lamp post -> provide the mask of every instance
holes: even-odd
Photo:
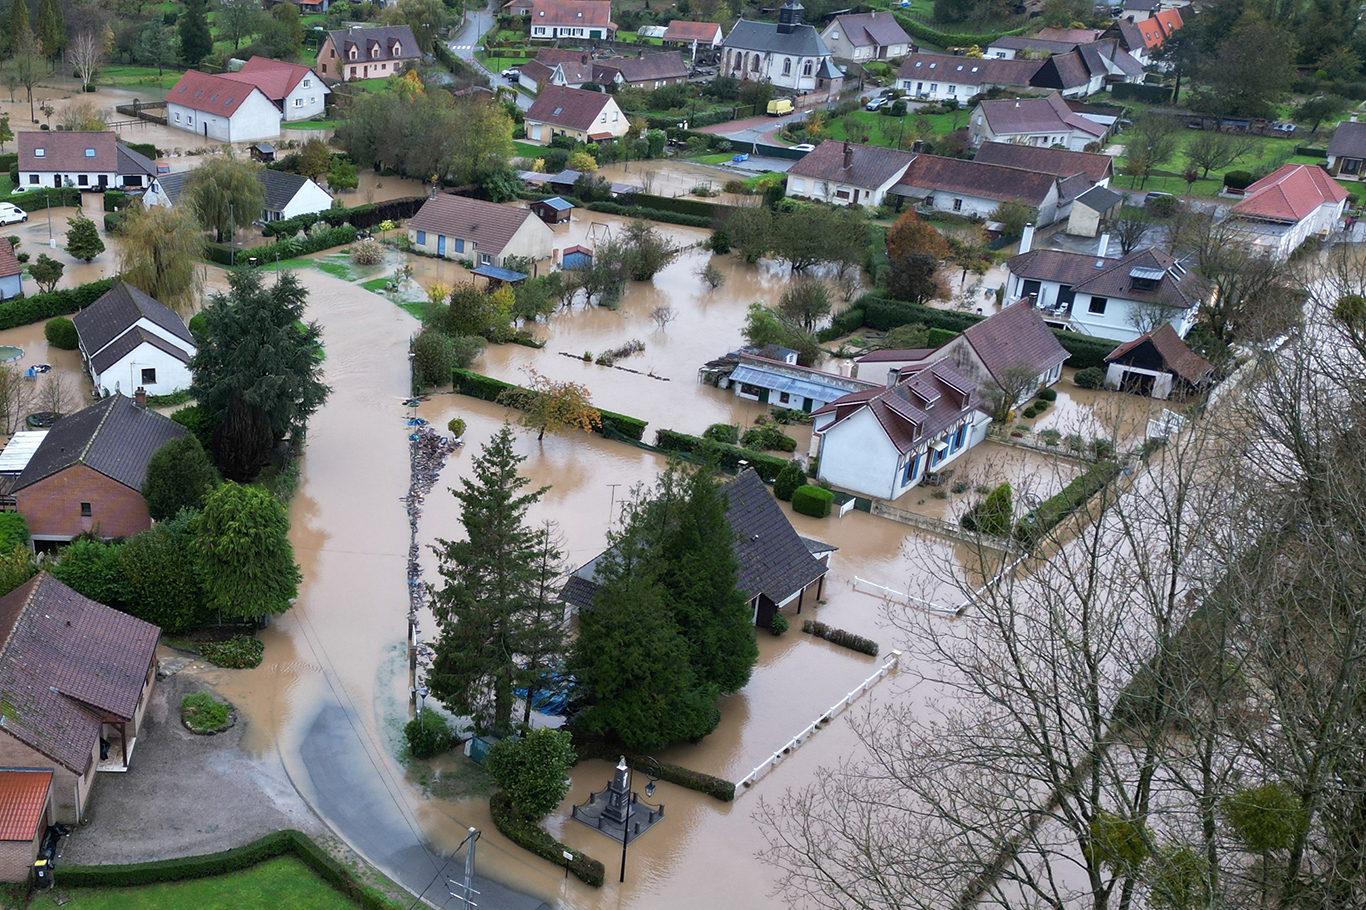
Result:
[[[49,234],[49,247],[55,249],[55,240],[53,236],[52,228],[50,198],[50,192],[45,189],[45,202],[47,211],[47,215]]]
[[[235,267],[235,219],[234,204],[229,202],[230,226],[230,267]]]
[[[627,786],[627,798],[622,843],[623,841],[622,860],[620,874],[620,882],[624,884],[625,880],[627,858],[627,852],[631,837],[631,817],[634,800],[634,794],[632,788],[634,766],[628,766],[623,755],[617,770],[629,767]],[[658,762],[651,757],[645,755],[644,759],[654,766],[654,773],[646,772],[648,779],[645,792],[647,798],[653,797],[656,783],[662,770]]]

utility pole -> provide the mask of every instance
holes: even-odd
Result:
[[[230,267],[235,267],[235,216],[234,205],[230,201],[229,205],[230,221]]]

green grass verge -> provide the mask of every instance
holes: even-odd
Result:
[[[519,67],[532,58],[517,56],[507,57],[488,54],[482,51],[475,52],[475,58],[487,69],[497,76],[505,69],[512,67]]]
[[[514,154],[520,156],[534,159],[542,157],[545,153],[545,147],[540,146],[525,142],[519,141],[514,141]]]
[[[349,281],[354,280],[355,276],[350,268],[346,263],[331,261],[320,261],[316,260],[312,263],[317,269],[327,274]]]
[[[730,161],[732,157],[732,153],[715,153],[692,158],[687,160],[702,164],[721,164]]]
[[[385,277],[379,277],[362,282],[359,286],[373,293],[383,293],[387,285],[389,279]]]
[[[306,121],[286,122],[281,124],[284,129],[303,130],[337,129],[342,121],[338,120],[310,120]]]
[[[96,84],[115,87],[132,91],[144,91],[150,89],[170,90],[179,80],[183,71],[175,69],[169,69],[159,74],[157,68],[132,65],[110,65],[100,68],[95,80]]]

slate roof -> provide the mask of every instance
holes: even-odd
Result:
[[[535,214],[528,209],[511,207],[476,199],[446,194],[441,194],[428,200],[409,223],[409,228],[474,242],[479,252],[497,256],[528,219],[537,220]]]
[[[576,130],[589,130],[612,98],[604,92],[570,88],[564,86],[546,85],[526,113],[525,119]]]
[[[1021,59],[977,58],[950,55],[917,53],[908,56],[898,72],[898,79],[948,82],[960,85],[983,86],[1028,86],[1042,65],[1042,61]]]
[[[92,368],[95,373],[102,374],[120,360],[144,344],[148,344],[185,364],[189,363],[193,353],[169,342],[163,338],[139,327],[130,330],[90,358]]]
[[[815,28],[809,25],[795,25],[790,32],[780,32],[777,23],[752,21],[741,19],[734,26],[723,42],[724,47],[808,57],[828,57],[830,52]]]
[[[257,173],[264,189],[264,210],[268,212],[281,212],[304,187],[313,182],[310,178],[268,168],[260,168]]]
[[[854,47],[877,46],[885,46],[911,43],[911,39],[895,20],[890,12],[883,12],[880,16],[872,12],[835,16],[834,21],[844,33],[845,37]]]
[[[1198,305],[1209,294],[1210,286],[1206,279],[1187,269],[1171,256],[1157,249],[1141,249],[1119,259],[1103,259],[1093,255],[1053,250],[1034,250],[1011,258],[1006,265],[1010,272],[1023,278],[1055,282],[1071,286],[1078,292],[1185,309]],[[1136,269],[1150,270],[1163,273],[1163,277],[1153,290],[1133,288],[1131,272]]]
[[[110,172],[115,174],[118,170],[117,136],[111,131],[42,131],[18,133],[18,167],[20,171],[54,172],[59,171]],[[86,155],[86,149],[94,149],[93,158]]]
[[[750,599],[762,594],[776,603],[781,603],[827,572],[828,568],[813,557],[809,546],[796,532],[772,494],[752,468],[747,468],[722,487],[728,502],[727,519],[735,535],[734,551],[738,563],[737,586]],[[571,575],[561,593],[562,600],[581,609],[588,608],[599,586],[596,568],[599,555]],[[836,549],[825,545],[824,550]]]
[[[536,59],[522,63],[519,69],[519,74],[528,78],[538,86],[549,84],[555,73],[558,64],[548,64]]]
[[[697,22],[678,20],[673,20],[668,25],[663,40],[670,41],[691,42],[695,40],[701,43],[711,43],[716,41],[719,24],[711,22]]]
[[[328,36],[344,64],[378,62],[419,58],[421,53],[411,29],[405,25],[368,27],[329,31]],[[350,59],[349,51],[352,46],[356,47],[358,55],[354,61]],[[395,39],[399,42],[399,54],[394,56],[391,52]]]
[[[545,65],[551,66],[566,63],[591,64],[592,56],[590,52],[574,49],[552,48],[542,48],[537,51],[534,59]]]
[[[0,629],[5,643],[0,648],[1,729],[77,774],[85,773],[100,735],[101,719],[89,709],[131,721],[147,673],[152,665],[160,628],[84,597],[43,571],[0,599]]]
[[[958,194],[1002,201],[1021,201],[1036,207],[1042,204],[1057,182],[1057,178],[1050,174],[963,159],[948,158],[921,154],[914,158],[898,185],[934,194],[944,193]]]
[[[1107,131],[1105,126],[1087,119],[1069,108],[1059,94],[1054,93],[1044,98],[1026,98],[1011,100],[983,101],[978,105],[985,119],[995,135],[1037,132],[1063,132],[1075,130],[1099,137]]]
[[[1123,202],[1123,195],[1106,187],[1095,186],[1077,196],[1076,201],[1097,212],[1106,212]]]
[[[1339,203],[1347,198],[1348,192],[1318,165],[1286,164],[1246,188],[1244,198],[1230,209],[1234,215],[1260,220],[1293,223],[1307,217],[1322,205]]]
[[[984,142],[977,151],[973,161],[1007,166],[1065,177],[1084,173],[1093,184],[1112,176],[1114,171],[1113,160],[1109,155],[1011,143]]]
[[[182,425],[150,409],[139,407],[122,394],[115,394],[90,407],[58,420],[53,426],[12,488],[16,492],[68,468],[82,464],[134,490],[140,490],[146,476],[147,466],[152,455],[168,441],[182,438],[186,431]]]
[[[0,771],[0,841],[32,841],[44,819],[53,773],[47,770],[28,769]]]
[[[627,84],[670,79],[687,78],[689,71],[679,51],[648,54],[637,57],[617,57],[598,61],[593,67],[593,81],[611,81],[610,77],[606,80],[599,78],[600,71],[616,71]]]
[[[1067,53],[1075,47],[1078,42],[1072,41],[1060,41],[1018,36],[1005,36],[989,44],[989,48],[998,48],[1009,49],[1017,51],[1039,51],[1047,53]]]
[[[174,206],[177,201],[183,190],[185,182],[191,172],[187,170],[158,175],[157,182],[163,192]]]
[[[845,143],[835,140],[825,140],[814,150],[809,152],[791,166],[788,175],[818,180],[824,180],[861,188],[875,189],[896,178],[916,158],[913,154],[883,147]],[[844,151],[847,146],[852,152],[851,167],[844,168]]]
[[[1107,362],[1124,362],[1125,355],[1145,344],[1151,344],[1160,356],[1167,369],[1189,383],[1198,384],[1207,379],[1213,368],[1209,362],[1189,348],[1167,321],[1153,329],[1138,338],[1119,346],[1106,357]]]
[[[968,327],[961,333],[996,382],[1005,387],[1009,372],[1022,366],[1028,368],[1031,376],[1046,372],[1066,360],[1069,355],[1035,309],[1026,301],[1022,300],[1005,307],[995,314]]]
[[[261,92],[253,85],[233,80],[223,75],[215,75],[191,70],[184,73],[173,88],[167,93],[164,100],[202,112],[231,117],[253,92]]]
[[[531,25],[615,28],[615,24],[611,20],[611,0],[534,0],[531,13]]]
[[[1116,26],[1120,41],[1125,48],[1132,53],[1138,51],[1148,49],[1149,44],[1142,29],[1134,22],[1125,19],[1117,21]]]
[[[1328,156],[1336,158],[1343,157],[1366,159],[1366,121],[1342,121],[1338,125],[1330,142],[1327,151]]]
[[[126,332],[140,319],[144,318],[193,346],[194,339],[185,324],[178,315],[143,292],[123,281],[115,281],[110,290],[72,318],[84,349],[89,355],[97,352]]]
[[[118,165],[117,172],[120,176],[140,173],[156,177],[157,167],[155,162],[138,152],[121,143],[116,143]]]
[[[895,386],[849,394],[817,410],[815,414],[835,413],[835,421],[822,431],[827,435],[852,415],[866,408],[873,414],[891,443],[904,454],[924,447],[941,433],[960,422],[977,408],[976,384],[959,374],[945,358],[929,364],[918,365]]]
[[[22,267],[17,258],[11,243],[6,239],[0,238],[0,277],[8,277],[22,273]]]

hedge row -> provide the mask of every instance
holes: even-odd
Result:
[[[894,11],[893,17],[909,34],[923,42],[935,45],[941,48],[978,46],[982,50],[1002,37],[1023,34],[1028,28],[1024,27],[1009,31],[981,34],[959,33],[945,33],[926,25],[911,17]]]
[[[685,197],[666,197],[645,193],[636,193],[633,198],[636,204],[642,207],[702,217],[714,218],[732,207],[724,206]]]
[[[495,825],[501,833],[518,846],[571,872],[582,881],[594,887],[601,887],[605,879],[605,868],[603,863],[570,848],[555,839],[539,825],[518,813],[505,793],[498,791],[490,800],[490,812]],[[574,857],[571,861],[564,858],[565,851],[571,853]]]
[[[336,226],[350,224],[359,229],[374,227],[387,220],[397,220],[412,217],[427,200],[426,195],[400,198],[373,204],[368,203],[353,207],[328,209],[320,213],[310,213],[267,223],[262,228],[262,236],[292,236],[320,221]]]
[[[814,485],[806,484],[798,487],[794,490],[791,501],[793,510],[797,513],[817,518],[826,518],[832,511],[834,496],[832,491]]]
[[[1060,329],[1053,329],[1053,333],[1064,349],[1068,351],[1069,355],[1066,365],[1079,370],[1091,367],[1105,369],[1107,356],[1118,346],[1117,342],[1111,341]]]
[[[27,297],[15,298],[0,304],[0,331],[74,313],[89,305],[109,291],[113,283],[113,279],[103,279],[72,288]]]
[[[237,264],[243,264],[248,257],[256,257],[262,265],[278,259],[284,260],[351,243],[356,239],[357,229],[353,225],[344,224],[330,229],[316,237],[309,235],[299,238],[288,239],[258,247],[240,250],[237,254]],[[233,265],[232,250],[228,244],[206,244],[206,258],[218,264],[228,266]]]
[[[714,459],[720,467],[738,471],[740,461],[746,461],[765,481],[772,482],[787,463],[784,459],[734,445],[726,444],[666,429],[659,429],[656,438],[656,447],[666,451],[693,455],[705,459]]]
[[[524,392],[529,391],[513,384],[467,370],[455,369],[452,373],[453,390],[465,395],[496,403],[504,403],[499,400],[508,391],[518,389]],[[609,411],[599,410],[601,422],[597,432],[605,436],[612,433],[637,442],[642,441],[647,421]]]
[[[870,639],[839,629],[827,626],[823,623],[813,620],[806,620],[803,624],[802,631],[840,646],[876,657],[880,650],[879,645]]]
[[[736,788],[734,782],[653,758],[647,761],[645,757],[625,748],[617,743],[610,743],[603,737],[584,733],[576,728],[571,730],[574,736],[574,746],[580,760],[593,759],[615,762],[622,755],[630,765],[640,770],[654,772],[657,763],[659,779],[699,792],[725,802],[734,801]]]
[[[1171,101],[1172,89],[1158,85],[1117,83],[1111,86],[1112,97],[1116,100],[1131,100],[1154,104],[1165,104]]]
[[[692,227],[710,227],[712,223],[711,218],[662,210],[640,206],[627,206],[610,202],[594,202],[584,206],[590,210],[632,218],[639,218]]]
[[[366,910],[393,910],[401,906],[389,900],[377,890],[359,882],[349,870],[302,832],[290,829],[271,833],[242,846],[215,853],[126,865],[62,866],[56,872],[64,888],[125,887],[212,877],[250,868],[268,860],[291,853],[337,890]]]
[[[62,186],[61,188],[36,189],[25,193],[7,196],[5,200],[30,213],[46,209],[49,204],[53,207],[80,207],[82,202],[81,189]]]
[[[1303,146],[1297,146],[1295,149],[1295,154],[1298,155],[1326,159],[1328,153],[1326,149]]]
[[[1050,530],[1081,508],[1097,493],[1104,489],[1120,472],[1120,466],[1114,461],[1102,461],[1094,465],[1054,495],[1029,512],[1015,525],[1014,538],[1026,546],[1033,546]]]

